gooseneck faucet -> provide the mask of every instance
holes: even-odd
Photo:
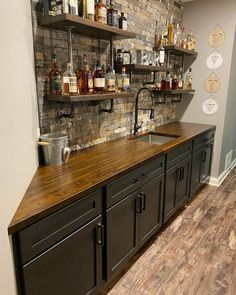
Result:
[[[134,130],[134,134],[135,136],[138,132],[138,131],[142,126],[143,122],[142,121],[140,125],[138,122],[138,111],[141,110],[150,110],[150,119],[153,119],[154,117],[154,105],[153,94],[150,88],[146,87],[142,87],[137,93],[135,100],[135,119]],[[148,91],[150,93],[152,100],[152,107],[150,108],[139,108],[138,104],[139,100],[140,93],[144,91]]]

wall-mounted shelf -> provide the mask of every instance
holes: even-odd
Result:
[[[166,72],[170,71],[170,68],[163,66],[161,67],[148,65],[132,64],[126,64],[122,65],[116,66],[116,70],[117,72],[121,72],[122,71],[122,67],[124,67],[126,68],[126,72],[136,74],[145,74],[153,72]]]
[[[109,93],[106,93],[102,94],[97,94],[87,95],[69,96],[46,96],[47,100],[51,101],[69,103],[73,103],[87,101],[98,101],[115,99],[122,98],[129,98],[134,97],[134,94],[132,93],[115,93],[107,94]]]
[[[64,14],[56,16],[49,16],[44,18],[40,21],[40,25],[48,28],[66,31],[68,26],[73,26],[72,32],[81,35],[91,37],[98,39],[108,40],[115,39],[126,39],[135,38],[136,34],[131,32],[114,27],[106,25],[93,21],[75,15],[69,14]]]
[[[199,53],[193,50],[187,50],[177,46],[173,45],[169,46],[164,46],[165,51],[166,51],[174,55],[179,56],[197,56],[198,54]],[[154,51],[158,51],[158,48],[156,47],[153,48]]]
[[[157,91],[155,92],[161,94],[166,95],[172,95],[187,94],[191,94],[195,93],[195,90],[179,89],[175,90],[163,90]]]

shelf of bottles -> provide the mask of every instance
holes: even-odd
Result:
[[[169,53],[167,52],[174,54],[172,55],[181,56],[197,56],[198,54],[199,53],[194,50],[190,50],[184,49],[179,46],[171,45],[167,46],[163,46],[165,50],[165,52],[166,52]],[[154,51],[158,51],[158,47],[154,47],[153,49]]]
[[[163,66],[154,66],[150,65],[134,64],[125,64],[121,65],[116,65],[115,70],[116,68],[116,72],[121,72],[123,67],[125,67],[127,72],[127,73],[140,74],[144,73],[159,72],[166,72],[170,71],[170,68]]]
[[[68,26],[73,27],[73,33],[98,39],[109,40],[114,39],[112,40],[119,39],[128,39],[137,37],[135,33],[120,29],[116,27],[111,26],[90,20],[76,15],[63,13],[65,14],[54,16],[47,16],[40,21],[40,25],[48,28],[66,31]]]

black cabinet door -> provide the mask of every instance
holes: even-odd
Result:
[[[165,189],[164,206],[164,222],[166,222],[176,211],[187,199],[189,195],[190,173],[191,163],[191,159],[190,157],[180,162],[178,165],[177,165],[170,169],[166,173]]]
[[[193,154],[192,163],[191,176],[190,193],[191,196],[198,190],[201,185],[201,171],[202,163],[201,165],[202,160],[203,152],[201,148],[200,150],[196,152]]]
[[[106,239],[107,279],[108,279],[115,273],[122,268],[125,263],[136,251],[138,246],[137,243],[137,226],[139,215],[137,212],[140,212],[141,208],[141,198],[137,196],[140,194],[136,191],[128,196],[112,207],[106,211]]]
[[[161,176],[156,178],[144,185],[141,189],[140,198],[141,196],[141,209],[139,227],[139,246],[142,246],[157,230],[157,229],[161,227],[162,223],[163,200],[163,196],[164,176]]]
[[[202,160],[201,177],[201,182],[207,181],[206,180],[207,178],[210,174],[211,170],[212,156],[213,148],[213,144],[208,144],[208,145],[204,147],[203,152]]]
[[[61,295],[73,295],[86,294],[95,290],[102,283],[102,255],[103,229],[101,225],[101,218],[98,217],[66,238],[61,241],[51,248],[27,264],[23,268],[23,275],[24,289],[23,294],[30,295],[50,295],[54,294]]]
[[[176,201],[176,205],[177,209],[179,207],[188,199],[189,195],[190,175],[191,162],[191,158],[187,158],[187,159],[183,161],[178,165],[177,172],[177,182]]]

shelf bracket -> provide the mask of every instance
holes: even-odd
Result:
[[[101,102],[99,108],[99,113],[105,113],[103,112],[108,113],[112,113],[114,110],[114,101],[112,98],[110,101],[110,108],[106,109],[101,107]]]

